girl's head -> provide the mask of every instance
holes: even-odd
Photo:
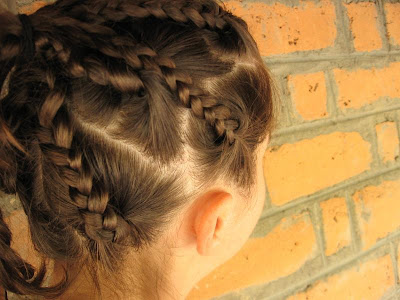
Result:
[[[155,282],[171,282],[182,293],[187,293],[195,282],[236,253],[251,233],[260,215],[265,195],[262,173],[262,157],[271,131],[275,128],[277,108],[271,78],[244,21],[226,10],[222,4],[212,0],[178,1],[107,0],[60,0],[24,18],[7,13],[0,14],[0,86],[3,90],[0,105],[0,188],[8,194],[16,193],[26,213],[33,246],[45,257],[43,266],[36,268],[24,262],[10,246],[12,234],[0,217],[0,285],[15,293],[55,296],[65,291],[72,282],[83,274],[77,272],[84,266],[100,292],[106,277],[108,282],[118,283],[138,297],[150,292],[161,293]],[[62,276],[49,287],[43,286],[49,260],[54,260],[63,267]]]

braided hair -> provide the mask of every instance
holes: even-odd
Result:
[[[233,183],[249,195],[254,182],[255,148],[275,128],[276,106],[273,102],[273,83],[245,22],[213,0],[149,0],[59,0],[40,9],[31,15],[18,17],[10,13],[0,13],[0,85],[2,98],[0,102],[0,187],[3,192],[17,195],[27,216],[32,241],[36,249],[46,258],[74,263],[86,261],[113,273],[121,266],[121,254],[131,246],[138,250],[153,243],[183,205],[203,186],[212,185],[218,178]],[[0,211],[0,284],[13,293],[56,297],[65,291],[73,277],[69,272],[58,285],[45,288],[46,260],[38,270],[25,261],[10,247],[12,235]]]

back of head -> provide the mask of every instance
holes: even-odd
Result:
[[[141,249],[155,242],[159,234],[181,208],[203,187],[220,180],[237,187],[245,195],[249,194],[254,183],[254,152],[257,146],[276,125],[270,77],[244,21],[230,13],[214,0],[175,1],[110,0],[61,0],[38,10],[24,19],[30,22],[33,47],[27,47],[27,28],[18,16],[7,13],[0,14],[0,86],[3,90],[0,105],[0,187],[5,193],[17,194],[28,218],[32,241],[38,251],[48,258],[68,262],[71,266],[84,262],[103,272],[117,272],[125,250],[130,247]],[[38,270],[24,262],[10,247],[12,234],[0,215],[0,285],[15,293],[54,296],[61,294],[69,285],[71,275],[54,287],[44,287],[45,264]],[[9,85],[4,83],[9,75]]]

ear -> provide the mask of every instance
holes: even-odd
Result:
[[[233,199],[230,193],[223,191],[214,191],[208,193],[202,197],[202,202],[198,207],[194,222],[194,228],[196,236],[197,248],[198,253],[202,255],[209,255],[215,246],[219,244],[221,236],[229,223],[230,218],[233,214]]]

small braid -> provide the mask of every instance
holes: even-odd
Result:
[[[176,66],[171,58],[159,56],[151,49],[147,47],[137,47],[143,51],[142,54],[135,51],[117,49],[113,51],[110,46],[99,49],[105,54],[122,59],[126,58],[126,62],[133,67],[140,68],[142,65],[145,70],[153,70],[162,75],[172,92],[175,92],[183,106],[191,109],[194,115],[201,119],[205,119],[211,126],[215,127],[217,133],[219,137],[226,135],[230,145],[235,141],[235,136],[234,132],[239,126],[238,120],[230,120],[231,113],[228,107],[222,105],[214,98],[207,94],[201,94],[189,88],[193,82],[189,74],[183,71],[175,70]],[[131,63],[136,61],[137,57],[141,62],[135,66]],[[140,87],[145,86],[141,83]]]
[[[137,19],[147,18],[148,17],[153,16],[158,19],[167,19],[169,18],[180,23],[186,23],[191,22],[201,29],[207,26],[212,29],[223,29],[228,23],[222,18],[227,12],[223,10],[220,10],[220,6],[213,2],[207,3],[207,6],[201,3],[194,1],[189,2],[185,1],[174,1],[172,4],[167,1],[137,1],[133,3],[129,1],[114,0],[101,3],[98,6],[82,4],[88,14],[93,14],[95,19],[103,18],[103,20],[117,22],[129,17]]]
[[[71,50],[64,47],[62,42],[39,34],[35,47],[44,49],[51,45],[45,52],[46,58],[51,61],[57,56],[73,78],[87,77],[99,85],[110,85],[122,92],[136,92],[146,87],[140,77],[141,70],[151,70],[161,75],[172,92],[174,92],[184,107],[189,108],[196,117],[204,120],[213,127],[219,137],[225,136],[230,145],[236,141],[235,132],[239,126],[239,122],[231,117],[230,109],[211,96],[192,87],[192,79],[185,71],[177,70],[175,64],[171,58],[159,55],[147,45],[137,43],[134,39],[122,36],[112,36],[116,33],[108,27],[98,24],[86,24],[68,17],[57,18],[58,25],[75,22],[78,28],[88,32],[93,36],[87,44],[98,50],[83,54],[77,53],[82,50],[78,47]],[[40,109],[38,117],[41,128],[37,134],[40,145],[48,144],[40,147],[52,161],[61,168],[61,174],[71,190],[71,196],[81,214],[85,225],[84,231],[92,240],[120,241],[129,234],[129,224],[108,205],[108,194],[100,184],[93,185],[93,175],[88,166],[82,162],[82,154],[79,150],[73,151],[72,144],[74,133],[65,104],[68,92],[68,83],[58,77],[49,69],[46,74],[46,81],[50,91]],[[205,12],[203,6],[195,3],[178,6],[156,1],[148,1],[137,5],[124,1],[108,1],[102,7],[79,5],[74,8],[75,12],[85,10],[98,17],[92,19],[107,21],[120,21],[128,17],[135,18],[145,18],[151,16],[161,19],[169,18],[180,23],[191,22],[199,28],[223,29],[226,25],[218,5],[214,5]],[[96,39],[96,33],[107,34],[110,39]],[[119,67],[123,62],[127,64],[125,68]],[[54,144],[53,149],[47,145]]]
[[[108,192],[103,188],[101,183],[93,184],[93,174],[88,165],[84,163],[81,150],[72,147],[74,134],[74,130],[65,103],[68,96],[68,84],[59,80],[59,78],[49,69],[46,76],[48,85],[50,90],[45,100],[40,109],[39,116],[39,122],[42,127],[37,131],[37,137],[42,150],[47,158],[51,160],[54,164],[60,167],[60,172],[64,180],[69,187],[71,197],[77,207],[78,211],[82,215],[84,226],[84,233],[93,240],[97,241],[101,240],[106,241],[119,242],[130,233],[129,228],[129,224],[108,205],[109,197]]]
[[[234,143],[236,139],[235,131],[239,129],[240,121],[232,118],[231,110],[208,94],[195,92],[191,86],[193,82],[189,74],[176,68],[175,64],[171,58],[158,55],[154,50],[147,46],[139,43],[135,43],[135,39],[124,37],[111,37],[111,40],[105,43],[100,40],[94,41],[99,52],[107,56],[97,57],[94,53],[77,60],[78,55],[71,55],[71,50],[64,50],[61,44],[57,42],[54,47],[57,51],[59,57],[69,69],[70,74],[76,78],[87,77],[96,83],[102,85],[110,85],[122,92],[136,92],[146,88],[140,77],[141,69],[154,71],[162,76],[172,92],[174,92],[184,107],[189,108],[197,118],[203,119],[214,128],[218,138],[225,136],[230,145]],[[213,12],[202,12],[203,6],[193,3],[188,7],[178,7],[174,5],[163,4],[159,1],[153,1],[143,2],[141,6],[123,1],[109,1],[103,8],[81,5],[91,13],[102,17],[104,21],[119,21],[127,17],[140,18],[145,18],[149,16],[154,16],[161,19],[170,18],[178,22],[187,22],[192,21],[197,27],[202,28],[208,25],[212,29],[222,29],[226,26],[226,22],[221,16],[218,5],[213,5]],[[113,10],[118,12],[118,18],[113,18]],[[122,62],[128,65],[124,68],[119,68]]]
[[[87,7],[88,11],[103,17],[107,20],[120,21],[128,16],[134,18],[144,18],[153,16],[159,19],[165,19],[170,18],[178,22],[186,23],[191,21],[199,28],[204,28],[207,26],[212,29],[223,29],[228,25],[223,17],[227,12],[224,10],[220,11],[220,6],[212,1],[211,7],[207,7],[209,12],[205,11],[204,5],[194,2],[190,3],[184,2],[171,4],[171,3],[159,1],[144,1],[139,5],[131,3],[127,1],[109,1],[106,6],[99,10],[95,10],[91,7]],[[167,83],[172,91],[176,92],[182,104],[187,108],[191,108],[194,115],[201,119],[205,119],[210,125],[214,127],[219,137],[226,136],[230,145],[235,141],[235,135],[234,131],[239,128],[239,121],[230,119],[231,113],[228,107],[224,106],[208,95],[191,95],[189,86],[193,83],[189,75],[171,71],[175,66],[172,61],[164,66],[169,68],[163,68],[163,74]],[[160,64],[159,60],[154,59],[155,55],[153,55],[153,62]]]
[[[124,257],[133,247],[144,252],[138,256],[138,267],[133,274],[138,276],[138,291],[149,291],[154,288],[153,278],[163,280],[160,268],[148,264],[146,259],[147,249],[168,231],[168,226],[181,208],[206,187],[219,181],[236,184],[244,199],[251,199],[255,180],[255,149],[274,124],[271,83],[264,63],[244,21],[234,16],[213,0],[59,0],[43,7],[28,17],[31,22],[23,22],[11,13],[0,14],[0,119],[0,189],[9,193],[17,193],[28,219],[32,243],[44,257],[65,263],[65,277],[53,287],[43,287],[47,264],[38,269],[26,263],[11,247],[11,233],[0,212],[0,284],[10,291],[30,295],[58,296],[64,292],[76,277],[82,266],[89,271],[100,293],[100,278],[126,284],[122,279],[113,276],[124,270]],[[33,58],[24,55],[25,41],[34,46]],[[22,26],[32,26],[32,35],[23,33]],[[9,72],[9,89],[3,84]]]

